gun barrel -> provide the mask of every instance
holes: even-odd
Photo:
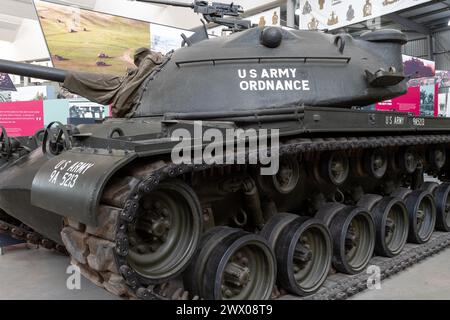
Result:
[[[0,72],[5,73],[12,74],[29,77],[51,81],[60,82],[60,83],[64,82],[68,72],[64,70],[60,69],[41,66],[4,60],[0,59]]]
[[[155,4],[160,4],[173,6],[190,8],[194,8],[194,4],[185,3],[176,1],[172,1],[156,0],[137,0],[135,1],[142,2],[143,2]]]

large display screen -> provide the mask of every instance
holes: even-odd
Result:
[[[100,73],[123,74],[129,68],[134,67],[133,58],[134,50],[140,47],[149,47],[150,41],[150,23],[81,9],[35,0],[35,4],[41,25],[44,33],[54,66],[64,69]]]

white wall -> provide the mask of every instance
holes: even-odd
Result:
[[[20,27],[14,41],[12,42],[8,42],[0,41],[0,58],[18,61],[24,61],[44,59],[48,59],[49,55],[45,40],[41,30],[39,22],[35,20],[23,19]]]
[[[127,17],[147,21],[188,29],[201,25],[200,20],[202,16],[196,14],[190,9],[172,7],[161,5],[153,5],[146,3],[139,3],[134,1],[124,0],[77,0],[73,1],[65,0],[57,0],[54,2],[73,4],[77,3],[86,7],[92,7],[95,11]],[[49,58],[48,50],[38,20],[23,19],[21,26],[17,34],[14,42],[8,42],[0,41],[0,59],[6,59],[18,61],[24,61],[45,59]],[[272,0],[237,0],[233,3],[242,5],[247,11],[267,5],[275,2]],[[192,0],[177,0],[191,4]],[[224,0],[221,2],[231,2],[231,0]],[[0,14],[2,10],[0,5]]]

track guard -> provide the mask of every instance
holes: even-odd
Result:
[[[133,153],[107,154],[80,152],[75,150],[71,150],[49,160],[41,168],[35,176],[32,184],[31,195],[31,204],[33,205],[58,214],[65,217],[70,217],[77,221],[93,226],[97,226],[97,207],[100,201],[103,190],[110,177],[118,170],[131,161],[137,156]]]

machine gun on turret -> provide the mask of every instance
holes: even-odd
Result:
[[[196,13],[202,14],[206,22],[210,23],[214,23],[228,27],[232,32],[236,32],[248,29],[252,27],[251,21],[239,19],[238,17],[243,13],[244,13],[243,7],[239,5],[214,2],[210,3],[207,1],[197,0],[190,4],[175,1],[153,0],[137,0],[135,1],[156,4],[162,4],[172,6],[190,8]],[[225,18],[226,17],[237,17],[237,18]]]

